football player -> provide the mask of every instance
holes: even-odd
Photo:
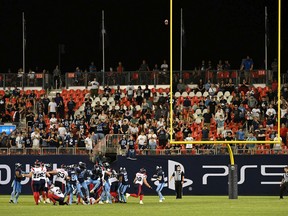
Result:
[[[128,198],[130,196],[137,198],[140,197],[140,204],[143,204],[143,199],[144,195],[142,189],[143,182],[148,188],[152,189],[152,188],[147,181],[147,178],[146,169],[142,168],[136,173],[136,175],[133,182],[134,184],[135,189],[136,193],[132,194],[126,193],[126,198]]]
[[[18,163],[16,163],[15,166],[15,178],[12,184],[13,189],[11,194],[10,203],[14,203],[17,204],[18,202],[19,194],[20,196],[22,185],[21,187],[21,182],[23,179],[22,175],[24,172],[22,170],[22,164]]]
[[[36,205],[40,204],[39,203],[40,193],[39,193],[42,188],[44,188],[45,184],[45,180],[44,179],[44,183],[42,179],[46,175],[45,171],[41,165],[41,161],[40,163],[37,159],[36,161],[33,168],[32,166],[30,173],[26,174],[22,174],[22,177],[27,177],[32,179],[32,185],[33,195],[35,202]],[[47,172],[47,176],[49,177],[50,176]]]
[[[130,186],[128,182],[129,181],[128,178],[128,174],[125,167],[120,167],[118,179],[119,179],[118,193],[119,195],[119,201],[123,203],[126,203],[126,199],[125,194],[128,187]]]
[[[156,191],[158,194],[159,198],[159,202],[163,202],[164,199],[165,201],[165,199],[162,194],[161,192],[163,188],[165,185],[165,178],[164,171],[163,171],[161,166],[156,166],[156,176],[155,174],[157,181],[158,179],[158,183],[159,183],[156,189]]]
[[[112,203],[112,198],[110,192],[111,185],[110,184],[110,177],[112,174],[109,163],[108,162],[104,162],[106,163],[103,163],[103,176],[102,180],[103,188],[101,196],[98,203],[100,204],[104,204],[103,202],[106,198],[106,203]]]
[[[57,187],[52,184],[50,187],[48,194],[49,199],[53,202],[54,205],[56,205],[56,202],[59,202],[59,205],[69,205],[65,202],[64,201],[64,195],[59,187]]]

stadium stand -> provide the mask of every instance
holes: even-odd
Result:
[[[14,122],[19,128],[8,136],[3,132],[0,138],[0,154],[87,154],[92,157],[103,152],[115,152],[122,155],[121,142],[139,154],[157,155],[162,154],[186,154],[190,155],[201,154],[227,154],[224,145],[194,145],[192,140],[212,140],[270,140],[274,140],[277,135],[277,81],[267,83],[266,71],[254,71],[251,78],[262,84],[250,85],[240,78],[239,71],[206,71],[203,81],[196,71],[188,71],[183,73],[183,82],[177,83],[178,73],[174,73],[173,96],[173,130],[173,138],[177,141],[191,141],[191,144],[183,145],[173,145],[169,143],[169,98],[170,89],[169,85],[152,85],[158,82],[152,79],[149,85],[144,85],[139,75],[137,70],[137,74],[132,72],[126,72],[125,79],[121,79],[122,86],[108,85],[99,88],[97,97],[91,97],[88,82],[95,77],[102,81],[99,74],[84,73],[76,76],[76,73],[67,73],[65,77],[65,88],[54,90],[47,88],[45,74],[36,76],[36,82],[27,82],[28,87],[24,87],[25,79],[18,83],[20,88],[12,83],[0,91],[1,123]],[[235,154],[287,154],[286,140],[287,134],[287,109],[288,85],[284,84],[281,89],[281,128],[280,135],[282,139],[282,143],[272,145],[268,144],[233,146]],[[116,74],[110,73],[106,80],[114,84],[116,79],[121,78]],[[155,71],[153,71],[151,76],[155,79]],[[35,86],[41,87],[33,90]],[[195,80],[190,80],[194,76]],[[140,135],[143,130],[144,134]]]

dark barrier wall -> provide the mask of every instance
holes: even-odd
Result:
[[[129,179],[131,184],[136,172],[143,167],[147,170],[148,182],[156,188],[157,182],[152,178],[155,173],[156,166],[162,166],[168,181],[172,174],[176,164],[180,164],[185,173],[184,195],[228,195],[228,172],[229,156],[139,156],[137,161],[127,160],[125,157],[119,156],[116,162],[112,165],[116,170],[120,167],[126,167],[129,174]],[[278,195],[279,191],[279,186],[283,173],[283,167],[288,164],[288,156],[282,155],[266,155],[246,156],[235,156],[235,161],[238,166],[238,183],[239,195]],[[14,164],[18,162],[22,163],[24,168],[28,173],[30,166],[37,159],[46,163],[53,163],[54,168],[63,164],[73,164],[82,161],[88,164],[88,168],[93,166],[86,156],[0,156],[0,194],[7,194],[11,193],[11,186],[14,176]],[[174,195],[174,184],[167,181],[166,187],[162,190],[164,195]],[[27,178],[23,182],[22,194],[31,194],[30,182]],[[144,194],[156,195],[155,191],[144,188]],[[133,187],[129,187],[128,192],[133,192]]]

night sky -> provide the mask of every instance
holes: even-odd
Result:
[[[6,73],[9,67],[15,73],[22,65],[22,11],[25,11],[27,44],[26,49],[26,70],[32,68],[47,69],[51,72],[58,63],[58,44],[65,44],[65,53],[61,57],[62,71],[73,71],[78,66],[83,70],[89,67],[91,61],[95,62],[98,70],[102,69],[101,30],[101,11],[105,9],[105,25],[107,33],[106,54],[106,69],[117,66],[118,61],[122,61],[126,70],[137,70],[143,59],[146,59],[151,69],[157,62],[159,66],[165,58],[169,61],[169,26],[164,26],[164,20],[169,17],[170,0],[141,0],[137,1],[127,0],[83,0],[79,1],[49,0],[0,0],[0,11],[1,43],[0,64],[1,72]],[[183,7],[186,45],[183,49],[183,69],[192,69],[200,64],[202,59],[212,61],[214,65],[221,59],[230,61],[233,68],[238,69],[242,59],[248,55],[254,60],[255,68],[264,68],[264,6],[268,6],[270,41],[268,66],[277,55],[277,0],[271,0],[179,0],[174,0],[173,11],[173,57],[174,68],[179,70],[180,7]],[[282,0],[282,59],[287,59],[288,46],[287,41],[287,14],[288,1]],[[282,60],[282,70],[287,71],[288,63]]]

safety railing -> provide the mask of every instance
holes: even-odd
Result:
[[[175,80],[182,79],[185,84],[197,84],[201,78],[203,82],[203,83],[207,83],[209,79],[211,83],[221,83],[223,80],[225,84],[226,83],[231,79],[232,79],[233,84],[239,85],[238,84],[242,83],[243,79],[244,79],[250,83],[258,83],[265,84],[267,85],[272,83],[273,79],[277,78],[277,74],[274,73],[270,70],[254,70],[250,71],[236,70],[196,70],[190,71],[192,70],[186,70],[181,72],[177,71],[173,72],[174,78]]]
[[[29,148],[0,148],[0,156],[7,155],[88,155],[92,152],[87,151],[85,147],[61,147],[57,148],[49,147],[42,147],[37,149]],[[197,148],[187,149],[176,148],[168,149],[152,149],[136,150],[136,155],[149,155],[153,156],[162,155],[216,155],[228,155],[227,148],[220,146],[216,146],[213,148],[203,148],[195,149]],[[288,155],[288,149],[283,147],[284,148],[276,149],[273,148],[269,149],[264,149],[256,147],[251,149],[245,149],[234,147],[236,148],[232,148],[234,154],[237,155],[284,155]],[[101,145],[93,149],[93,152],[96,156],[100,150],[103,153],[113,153],[124,156],[127,155],[127,150],[120,150],[120,146],[117,139],[121,136],[116,135],[114,136],[106,136],[106,146],[105,148]],[[105,140],[102,141],[105,143]]]
[[[4,88],[4,89],[8,87],[14,87],[16,86],[21,88],[28,87],[40,87],[44,89],[50,88],[50,87],[52,83],[52,75],[47,73],[28,73],[24,74],[20,73],[19,74],[13,73],[4,73],[0,74],[0,87]]]
[[[0,87],[4,88],[17,86],[22,88],[27,87],[41,87],[44,89],[66,87],[66,88],[78,86],[88,87],[90,81],[93,81],[95,77],[101,86],[108,85],[127,85],[131,83],[135,85],[162,85],[160,84],[169,85],[170,83],[170,71],[135,71],[115,72],[111,71],[101,72],[67,72],[63,75],[59,77],[55,77],[51,74],[47,73],[29,73],[22,74],[10,73],[4,73],[0,74]],[[231,70],[204,70],[187,70],[179,71],[175,70],[173,73],[173,82],[177,83],[179,79],[182,79],[185,84],[197,84],[201,78],[205,84],[209,80],[213,83],[221,83],[221,81],[227,82],[231,78],[234,84],[240,84],[245,78],[250,83],[257,83],[270,84],[274,78],[278,78],[276,74],[269,70],[255,70],[251,71]],[[283,74],[282,81],[287,79]]]

